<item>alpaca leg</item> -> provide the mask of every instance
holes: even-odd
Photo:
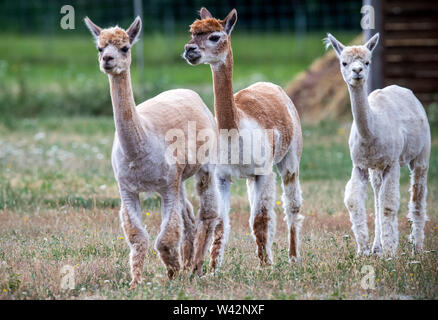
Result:
[[[395,255],[398,244],[398,219],[397,214],[399,207],[400,194],[399,193],[400,167],[398,163],[394,163],[391,167],[386,168],[383,174],[383,181],[379,196],[380,203],[379,206],[381,218],[381,233],[383,252],[386,255]]]
[[[142,274],[144,266],[144,262],[148,241],[148,235],[145,229],[141,225],[141,209],[138,194],[134,194],[125,192],[121,192],[122,198],[122,204],[119,216],[126,240],[130,248],[130,259],[131,279],[130,288],[133,289],[142,281]]]
[[[161,229],[156,241],[155,247],[167,269],[167,272],[169,279],[174,279],[175,274],[179,272],[181,264],[181,247],[183,236],[183,219],[181,216],[181,201],[179,198],[179,183],[162,193],[162,218]]]
[[[231,180],[229,176],[219,177],[217,180],[218,184],[219,196],[219,216],[218,223],[216,227],[214,232],[212,245],[210,249],[210,269],[214,271],[219,269],[221,265],[225,248],[226,243],[228,240],[230,229],[229,215],[230,205],[230,192]]]
[[[275,174],[271,172],[270,174],[256,177],[254,191],[254,204],[251,210],[250,225],[257,244],[257,252],[261,266],[266,265],[271,265],[273,261],[272,253],[271,249],[275,233],[275,228],[276,224],[274,208],[275,196]]]
[[[344,202],[350,214],[350,220],[352,223],[352,229],[356,238],[358,255],[369,255],[368,235],[368,231],[366,215],[366,202],[367,190],[368,172],[355,166],[353,169],[351,178],[346,186]]]
[[[379,195],[382,182],[382,172],[375,170],[369,170],[370,174],[371,182],[374,194],[375,212],[374,211],[375,217],[375,232],[373,245],[372,249],[372,253],[379,256],[382,252],[381,235],[381,218],[380,214],[381,214],[379,205],[380,201]]]
[[[423,251],[424,233],[424,229],[426,221],[428,220],[426,212],[427,183],[427,173],[428,169],[427,166],[418,166],[412,169],[411,176],[411,189],[410,187],[411,196],[409,206],[409,212],[408,217],[412,224],[411,228],[411,232],[410,239],[413,244],[416,251]]]
[[[202,275],[202,268],[204,257],[216,228],[218,221],[218,210],[219,212],[218,204],[218,191],[216,183],[215,171],[213,166],[205,166],[199,170],[196,176],[197,186],[197,192],[200,198],[200,207],[198,216],[197,231],[195,242],[195,251],[193,272],[199,275]]]
[[[192,265],[193,255],[193,247],[196,230],[195,219],[193,212],[193,208],[190,202],[186,197],[184,182],[181,185],[181,191],[180,195],[182,212],[182,216],[184,228],[183,239],[181,251],[184,270],[190,269]]]
[[[246,182],[247,186],[247,191],[249,203],[251,208],[254,206],[254,202],[255,194],[254,190],[255,182],[255,178],[249,177],[251,178],[247,178]]]
[[[282,198],[285,215],[285,220],[287,221],[289,232],[289,262],[295,262],[300,260],[299,247],[299,234],[304,217],[300,215],[300,211],[302,200],[299,178],[299,171],[297,168],[296,172],[290,172],[289,170],[285,170],[282,174],[282,182],[283,194]]]

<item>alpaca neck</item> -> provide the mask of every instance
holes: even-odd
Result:
[[[214,98],[214,107],[219,129],[238,129],[238,114],[234,99],[234,95],[232,82],[233,64],[233,58],[230,44],[228,54],[225,63],[215,65],[211,65],[211,68],[213,76]]]
[[[372,129],[373,121],[373,115],[370,109],[368,101],[367,90],[366,84],[364,84],[356,87],[348,86],[350,94],[351,103],[353,118],[359,133],[361,137],[367,139],[372,138],[373,134],[373,127]]]
[[[139,117],[137,113],[131,83],[130,73],[129,70],[116,75],[109,75],[111,96],[116,130],[117,135],[123,152],[128,159],[132,160],[138,157],[139,151],[143,148],[139,147],[144,143],[146,136],[144,129],[141,126]]]

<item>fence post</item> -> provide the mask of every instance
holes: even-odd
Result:
[[[368,29],[364,30],[364,38],[366,42],[374,35],[378,32],[380,32],[380,37],[378,46],[375,49],[373,53],[371,68],[368,83],[368,94],[375,90],[383,87],[384,69],[383,59],[384,43],[383,16],[384,0],[364,0],[362,5],[369,5],[374,8],[375,18],[375,29]]]
[[[142,0],[134,0],[134,17],[138,16],[141,18],[143,26],[143,31],[142,29],[143,34],[141,34],[140,38],[136,46],[136,55],[137,65],[138,77],[140,84],[140,88],[139,86],[141,97],[143,100],[145,97],[145,87],[144,64],[144,46],[143,37],[144,31],[143,33],[145,22],[144,24],[143,17],[143,11]]]

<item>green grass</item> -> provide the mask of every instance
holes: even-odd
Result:
[[[40,36],[5,34],[0,34],[0,104],[0,111],[11,116],[32,116],[43,113],[50,115],[59,114],[94,115],[111,114],[111,109],[107,77],[99,71],[95,45],[91,36],[79,35],[44,38]],[[232,37],[234,60],[234,86],[237,91],[256,81],[269,81],[284,86],[299,72],[306,69],[314,59],[324,53],[324,48],[322,43],[323,33],[312,33],[303,38],[298,38],[291,34],[245,34],[236,32]],[[137,68],[135,47],[133,51],[132,77],[137,103],[166,90],[176,88],[187,88],[196,89],[210,108],[213,101],[210,68],[206,65],[194,67],[188,65],[181,57],[185,43],[191,38],[187,32],[169,37],[158,34],[145,35],[142,42],[135,45],[144,45],[144,59],[145,67],[143,71]],[[355,36],[352,32],[339,35],[342,40],[347,42]]]
[[[438,236],[438,131],[433,126],[433,145],[429,178],[428,213],[431,220],[426,227],[426,252],[412,256],[408,242],[409,226],[406,218],[408,203],[408,171],[403,169],[399,217],[400,243],[397,257],[391,260],[372,258],[356,258],[354,238],[346,209],[343,204],[343,191],[351,170],[347,141],[350,124],[330,121],[317,125],[303,125],[304,148],[300,171],[304,200],[302,213],[306,217],[302,234],[302,264],[290,266],[287,262],[287,232],[280,204],[276,205],[277,231],[274,247],[274,267],[259,270],[255,247],[248,224],[249,210],[244,180],[235,179],[232,186],[231,215],[231,233],[222,270],[218,275],[201,278],[181,274],[175,281],[169,282],[166,277],[166,271],[152,246],[159,231],[161,218],[159,198],[155,195],[142,202],[144,223],[151,237],[144,274],[145,282],[133,292],[128,289],[130,280],[128,258],[129,250],[124,240],[118,217],[119,198],[110,163],[110,153],[114,131],[113,119],[109,117],[75,117],[71,118],[42,118],[11,120],[8,126],[0,124],[0,248],[0,299],[95,298],[114,299],[313,299],[438,298],[438,274],[436,269]],[[360,287],[361,269],[365,265],[371,265],[376,271],[376,290],[365,290]],[[66,291],[61,289],[61,268],[66,265],[74,266],[75,289]],[[373,234],[373,200],[370,189],[367,205],[371,238]],[[194,194],[193,179],[188,180],[188,195],[197,210],[198,200]],[[280,185],[278,180],[276,200],[280,201]]]

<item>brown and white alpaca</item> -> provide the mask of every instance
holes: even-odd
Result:
[[[367,96],[367,81],[372,54],[378,42],[379,34],[371,38],[365,45],[345,47],[329,33],[325,43],[333,47],[339,59],[341,71],[350,93],[353,121],[349,141],[350,152],[353,164],[352,176],[346,187],[345,194],[345,204],[350,214],[350,218],[357,243],[359,255],[369,255],[369,251],[365,201],[367,193],[367,183],[370,177],[375,199],[375,235],[372,253],[394,255],[398,245],[398,236],[397,215],[400,197],[399,190],[400,167],[408,165],[411,172],[411,195],[408,218],[412,221],[411,240],[417,250],[422,250],[424,238],[424,227],[427,219],[426,210],[427,176],[431,145],[430,128],[424,108],[411,90],[394,85],[374,91]]]
[[[141,224],[141,210],[139,198],[139,192],[158,192],[162,199],[162,219],[161,230],[156,240],[156,248],[167,269],[170,279],[180,270],[181,256],[185,267],[191,267],[194,242],[204,243],[206,239],[194,240],[196,232],[195,220],[190,202],[186,199],[184,181],[195,174],[200,198],[200,216],[208,220],[208,228],[214,229],[218,217],[217,189],[214,177],[214,166],[208,163],[202,165],[198,160],[193,164],[188,163],[188,148],[184,148],[186,162],[173,164],[167,160],[166,151],[170,142],[166,141],[166,133],[173,130],[180,130],[188,138],[188,124],[190,120],[196,127],[196,135],[202,130],[212,132],[215,140],[217,131],[213,116],[196,92],[183,89],[169,90],[136,106],[134,100],[130,77],[131,47],[138,39],[141,28],[141,21],[138,17],[126,31],[118,27],[103,29],[97,26],[87,17],[85,22],[96,40],[101,71],[107,74],[109,79],[116,131],[112,152],[112,164],[115,176],[118,183],[121,200],[120,220],[130,249],[130,262],[132,279],[131,289],[140,283],[148,241],[148,234]],[[204,238],[210,235],[200,233]]]
[[[214,241],[211,248],[211,268],[216,269],[221,265],[225,244],[229,234],[229,205],[231,175],[247,179],[248,196],[251,208],[250,225],[257,244],[257,251],[261,265],[272,265],[272,255],[271,248],[274,237],[276,219],[274,210],[276,185],[276,176],[272,168],[275,163],[283,179],[283,205],[289,229],[289,252],[290,262],[299,258],[298,237],[303,217],[299,213],[302,200],[299,179],[299,166],[302,149],[302,136],[299,116],[291,100],[280,86],[260,81],[234,95],[232,82],[233,60],[230,35],[237,20],[237,12],[234,8],[224,20],[215,19],[205,7],[200,12],[201,20],[197,20],[189,27],[193,38],[186,44],[183,56],[190,65],[209,64],[212,70],[214,93],[214,108],[221,139],[219,146],[220,152],[228,152],[229,148],[227,135],[226,144],[222,138],[224,131],[252,132],[256,130],[273,130],[272,142],[263,146],[266,152],[272,155],[267,172],[258,174],[253,160],[250,165],[242,163],[242,148],[239,149],[240,155],[238,163],[234,164],[229,163],[218,165],[217,169],[221,198],[220,221],[215,231]],[[251,155],[254,161],[254,149]],[[195,265],[201,261],[195,261]]]

